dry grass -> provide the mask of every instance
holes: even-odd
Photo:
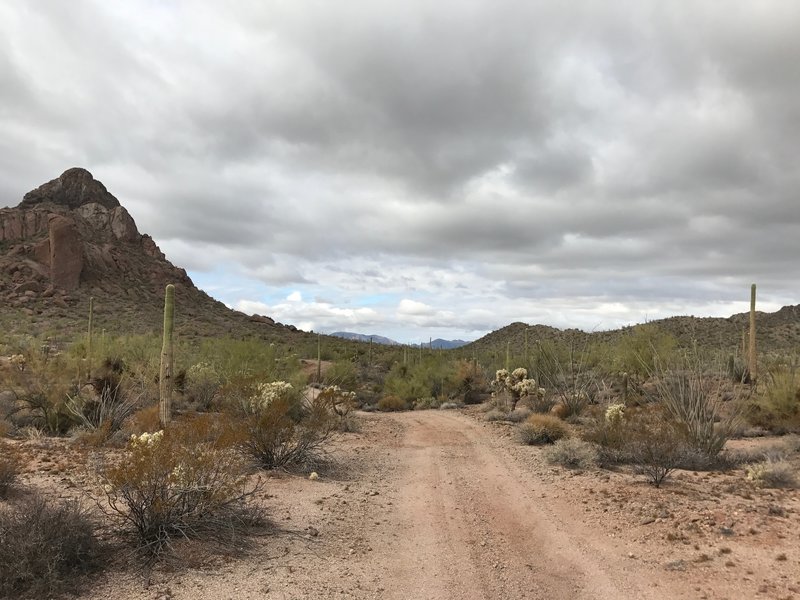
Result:
[[[517,437],[520,442],[527,445],[537,445],[552,444],[563,438],[567,437],[570,432],[569,426],[558,418],[550,415],[536,414],[532,414],[522,423],[517,426]]]
[[[62,502],[54,505],[37,495],[28,495],[0,511],[0,597],[31,597],[44,598],[76,591],[82,576],[98,567],[100,563],[100,550],[94,534],[94,525],[81,505],[75,502]]]

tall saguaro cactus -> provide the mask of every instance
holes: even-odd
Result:
[[[164,320],[159,385],[160,398],[159,411],[160,424],[163,429],[168,425],[171,419],[171,409],[173,385],[173,337],[174,315],[174,284],[167,284],[165,291]]]
[[[91,378],[93,354],[93,306],[94,298],[90,296],[89,303],[88,332],[87,333],[87,380]]]
[[[755,315],[756,293],[756,284],[751,284],[750,316],[749,347],[748,350],[748,367],[751,383],[755,383],[757,378],[756,334],[756,319]]]

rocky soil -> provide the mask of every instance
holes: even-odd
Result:
[[[179,558],[147,575],[131,567],[130,553],[119,548],[110,569],[90,583],[85,598],[192,598],[368,599],[625,598],[800,598],[800,493],[796,490],[764,490],[753,487],[739,470],[726,473],[678,472],[658,490],[627,471],[575,472],[545,465],[539,449],[516,445],[508,425],[485,422],[476,408],[461,412],[443,411],[361,415],[362,431],[339,439],[319,479],[278,473],[267,476],[259,498],[273,523],[244,554],[209,553],[189,544],[178,549]],[[78,448],[61,439],[19,442],[29,461],[23,482],[55,496],[79,496],[100,491],[85,465],[96,461],[93,451]]]

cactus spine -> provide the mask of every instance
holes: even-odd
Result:
[[[174,284],[167,284],[165,292],[163,338],[161,357],[159,384],[160,399],[159,410],[160,425],[163,429],[168,425],[171,419],[171,410],[173,375],[173,338],[174,316]]]
[[[755,314],[756,294],[756,284],[751,284],[751,290],[750,313],[750,328],[749,337],[748,360],[748,367],[751,383],[755,384],[757,377],[756,341],[756,318]]]
[[[94,298],[90,296],[89,303],[89,316],[88,321],[87,344],[87,380],[91,378],[93,353],[93,304]]]

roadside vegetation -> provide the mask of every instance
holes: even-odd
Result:
[[[0,576],[5,594],[52,595],[58,590],[76,589],[81,579],[102,567],[98,528],[113,525],[114,542],[128,546],[148,569],[176,551],[176,542],[199,539],[223,550],[245,549],[252,533],[264,530],[266,517],[252,500],[263,490],[262,472],[275,469],[304,474],[324,470],[332,440],[359,431],[358,411],[436,410],[481,404],[486,421],[512,429],[517,439],[550,464],[572,470],[627,469],[659,488],[677,470],[738,469],[754,487],[796,487],[800,445],[789,439],[779,452],[743,456],[727,450],[728,440],[748,435],[800,434],[800,379],[797,356],[763,356],[760,379],[752,380],[742,365],[744,352],[697,352],[652,324],[630,328],[612,341],[591,342],[582,333],[540,341],[526,334],[523,344],[510,342],[488,351],[468,347],[448,352],[419,347],[382,347],[327,338],[292,344],[231,339],[175,340],[170,423],[165,427],[159,414],[160,335],[83,336],[68,343],[12,335],[0,340],[0,552]],[[19,482],[24,460],[20,450],[29,440],[64,439],[96,456],[85,465],[98,480],[94,507],[51,501]],[[38,532],[22,545],[23,531]]]

